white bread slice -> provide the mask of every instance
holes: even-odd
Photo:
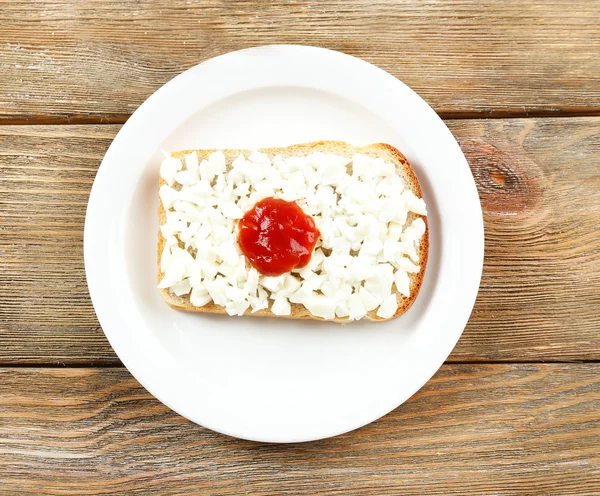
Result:
[[[298,156],[306,156],[316,152],[330,153],[351,158],[356,152],[376,158],[381,157],[387,162],[394,164],[399,175],[403,179],[405,184],[417,197],[422,198],[422,191],[412,166],[400,151],[388,144],[381,143],[358,147],[339,141],[322,141],[279,148],[267,148],[258,150],[272,158],[280,154],[285,157]],[[376,310],[369,312],[365,318],[374,321],[381,321],[394,319],[406,312],[411,306],[415,300],[421,287],[427,263],[429,244],[429,231],[426,217],[410,212],[407,218],[408,225],[417,217],[421,217],[425,223],[426,229],[417,249],[419,257],[420,272],[409,274],[410,280],[410,297],[404,297],[393,288],[397,295],[399,304],[397,311],[390,319],[382,319],[376,315]],[[202,307],[196,307],[189,302],[189,295],[177,296],[171,293],[169,289],[159,289],[160,293],[166,302],[173,308],[184,311],[201,313],[226,314],[225,307],[210,302]],[[291,319],[307,319],[324,320],[311,314],[303,305],[291,303],[292,310],[290,315],[283,317]],[[217,150],[184,150],[170,154],[182,160],[185,154],[196,152],[200,161],[208,158],[209,154]],[[227,160],[228,170],[232,161],[242,153],[247,157],[251,152],[247,150],[226,150],[222,150]],[[158,270],[158,283],[162,280],[164,274],[160,271],[160,258],[165,242],[159,229],[158,238],[158,256],[157,260]],[[273,317],[279,317],[267,309],[252,313],[248,308],[246,315]],[[166,222],[166,214],[161,202],[159,200],[159,226]],[[340,323],[347,323],[349,318],[337,318],[332,321]],[[161,177],[159,187],[166,183]],[[347,167],[351,169],[351,163]]]

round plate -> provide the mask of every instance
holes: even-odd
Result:
[[[215,431],[245,439],[274,442],[299,442],[329,437],[358,428],[393,410],[422,387],[443,363],[461,335],[475,301],[483,264],[483,219],[475,184],[467,163],[454,137],[433,110],[413,91],[386,72],[366,62],[338,52],[306,46],[265,46],[230,53],[199,64],[170,81],[144,102],[121,129],[106,154],[92,187],[85,223],[84,245],[86,274],[94,308],[106,336],[125,366],[148,391],[181,415]],[[216,316],[178,312],[165,305],[156,288],[158,179],[162,148],[171,151],[184,148],[255,148],[287,145],[316,140],[343,140],[357,145],[386,141],[401,150],[415,167],[429,211],[430,256],[422,289],[412,309],[400,318],[384,323],[359,322],[344,326],[333,323],[265,318]]]

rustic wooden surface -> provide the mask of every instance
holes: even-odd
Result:
[[[485,217],[486,257],[480,293],[472,317],[450,361],[600,360],[600,181],[598,158],[600,147],[600,117],[579,118],[474,120],[457,120],[447,122],[467,155],[478,185]],[[82,238],[86,203],[97,167],[119,126],[0,126],[0,205],[0,224],[3,228],[0,249],[0,364],[98,364],[119,363],[98,325],[87,291],[82,258]]]
[[[592,0],[507,0],[476,2],[464,0],[252,1],[129,0],[51,1],[0,0],[0,495],[162,494],[535,495],[600,495],[600,77],[600,3]],[[298,445],[271,445],[234,440],[191,424],[151,397],[123,368],[100,329],[88,296],[82,261],[83,224],[90,187],[103,155],[120,126],[147,96],[180,72],[208,58],[240,48],[269,43],[312,44],[340,50],[377,64],[419,92],[446,121],[466,154],[478,186],[485,217],[486,255],[482,283],[473,313],[458,346],[435,377],[413,398],[378,422],[334,439]]]
[[[148,494],[153,491],[159,494],[264,495],[302,495],[325,494],[364,495],[398,494],[423,495],[513,495],[518,494],[597,495],[600,487],[600,364],[480,364],[476,365],[446,365],[416,396],[376,423],[339,437],[312,443],[289,445],[258,444],[226,437],[189,423],[153,398],[123,369],[0,369],[0,490],[5,494]]]
[[[429,1],[375,0],[311,2],[305,1],[223,1],[155,0],[41,1],[0,0],[0,69],[3,83],[0,87],[0,120],[22,123],[32,119],[48,122],[96,122],[101,119],[121,123],[140,103],[165,82],[200,61],[232,50],[265,44],[311,44],[339,50],[371,61],[406,82],[446,117],[461,115],[552,115],[567,112],[590,114],[600,111],[600,30],[600,3],[596,1],[489,0],[484,2],[461,0]]]

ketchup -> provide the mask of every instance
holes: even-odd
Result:
[[[268,276],[278,276],[294,269],[305,267],[309,262],[315,245],[320,234],[311,216],[307,215],[295,202],[289,202],[271,197],[259,201],[252,209],[245,213],[239,224],[239,236],[238,240],[242,251],[256,269],[262,274]]]

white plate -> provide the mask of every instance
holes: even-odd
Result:
[[[194,422],[228,435],[259,441],[290,442],[320,439],[356,429],[393,410],[422,387],[446,359],[459,338],[471,312],[477,293],[483,262],[483,220],[476,187],[467,162],[449,130],[430,107],[408,87],[384,71],[361,60],[334,51],[304,46],[265,46],[231,53],[203,62],[167,83],[140,106],[117,135],[103,160],[92,189],[86,217],[84,243],[86,273],[93,304],[105,334],[123,363],[143,386],[166,405]],[[327,323],[187,314],[170,309],[162,300],[156,288],[157,188],[160,148],[253,148],[285,145],[322,139],[347,141],[357,145],[385,141],[399,148],[415,167],[428,206],[431,244],[429,262],[421,293],[408,314],[387,323],[360,322],[345,326]]]

